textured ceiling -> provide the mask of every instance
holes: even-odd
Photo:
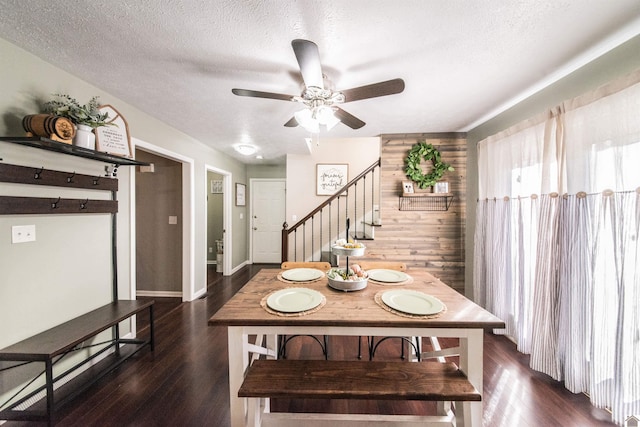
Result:
[[[357,131],[340,124],[320,137],[367,137],[387,133],[466,131],[588,61],[640,33],[640,2],[636,0],[413,0],[320,0],[111,0],[107,2],[68,0],[0,0],[0,37],[81,78],[212,147],[248,163],[281,163],[286,153],[305,154],[307,133],[301,128],[287,128],[283,126],[301,106],[285,101],[240,97],[231,94],[232,87],[299,95],[303,87],[290,40],[303,37],[318,44],[324,74],[336,89],[347,89],[394,78],[403,78],[407,88],[401,94],[344,104],[342,108],[368,123]],[[244,157],[233,152],[232,145],[245,141],[258,146],[264,160]]]

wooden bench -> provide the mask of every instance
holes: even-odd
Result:
[[[448,402],[481,401],[481,394],[468,380],[464,373],[453,363],[423,362],[291,360],[262,360],[257,360],[248,368],[244,381],[238,391],[238,397],[257,398],[306,398],[339,399],[400,400],[418,400]],[[255,424],[260,424],[261,415],[250,412],[260,412],[260,406],[252,399],[249,416],[255,416]],[[449,413],[451,419],[454,415]],[[282,420],[277,422],[284,424]]]
[[[87,388],[104,375],[119,365],[146,345],[150,345],[150,350],[154,351],[154,332],[153,301],[144,302],[133,300],[120,300],[101,307],[43,332],[0,350],[0,361],[17,362],[44,362],[45,383],[14,402],[0,402],[0,406],[6,406],[0,413],[0,420],[18,420],[47,421],[50,425],[55,422],[54,417],[55,410]],[[68,369],[54,376],[53,367],[65,355],[83,348],[78,346],[112,327],[112,339],[106,343],[97,351]],[[120,338],[119,323],[146,309],[149,309],[149,337],[145,340]],[[54,398],[54,384],[82,366],[110,349],[114,349],[111,354],[64,385],[56,388]],[[23,405],[44,390],[47,399],[40,399],[28,409],[16,409]],[[37,373],[34,381],[43,374]],[[133,346],[120,347],[125,344],[133,344]]]

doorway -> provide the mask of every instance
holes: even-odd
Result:
[[[207,272],[211,271],[211,267],[215,265],[214,274],[228,275],[232,273],[231,264],[232,260],[231,233],[231,212],[232,204],[231,173],[227,171],[205,164],[205,174],[207,181],[205,186],[206,190],[206,216],[207,244],[206,250],[207,256]]]
[[[213,269],[217,273],[224,273],[223,265],[224,247],[223,243],[224,229],[223,222],[224,204],[224,197],[223,176],[212,171],[207,171],[207,179],[208,185],[206,198],[207,202],[207,259],[208,271]]]
[[[252,263],[280,263],[282,259],[281,249],[282,228],[286,218],[286,183],[284,179],[250,179],[251,205],[251,233]]]
[[[193,159],[184,156],[138,139],[132,138],[136,151],[146,152],[179,163],[181,167],[181,200],[179,214],[170,216],[178,216],[178,224],[170,224],[181,229],[181,252],[178,257],[181,267],[180,293],[183,301],[190,301],[198,297],[195,287],[195,269],[194,259],[195,247],[194,243],[195,235],[193,228],[195,219],[193,207],[195,195],[193,191],[194,181],[194,174]],[[136,253],[138,252],[136,238],[137,232],[131,234],[131,274],[130,278],[131,284],[131,298],[135,299],[138,286],[137,281],[137,266]],[[140,226],[136,220],[136,213],[137,207],[135,185],[137,173],[132,175],[130,191],[132,196],[130,200],[131,208],[130,222],[134,231]],[[202,293],[206,292],[206,288],[204,287],[198,291]],[[152,194],[158,190],[151,190]],[[168,216],[165,220],[169,222]],[[162,242],[159,246],[165,245]]]
[[[137,168],[135,181],[136,209],[136,280],[138,296],[182,297],[182,227],[182,163],[138,149],[135,154],[137,160],[151,164],[153,166]]]

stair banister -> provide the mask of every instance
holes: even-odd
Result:
[[[333,201],[337,199],[351,187],[355,185],[366,175],[381,165],[381,160],[379,157],[375,162],[354,178],[347,183],[343,188],[328,198],[290,228],[289,229],[286,220],[283,224],[282,234],[281,253],[282,262],[288,261],[289,237],[291,233],[296,231],[299,227],[303,227],[306,222],[311,219],[325,208],[330,205]]]

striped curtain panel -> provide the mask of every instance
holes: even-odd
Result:
[[[588,393],[593,405],[610,409],[615,423],[621,426],[630,415],[640,416],[640,170],[637,166],[640,152],[640,70],[633,74],[480,142],[478,146],[479,189],[474,248],[474,299],[506,322],[506,329],[494,332],[506,334],[516,342],[519,351],[530,354],[530,367],[563,382],[569,391]]]

